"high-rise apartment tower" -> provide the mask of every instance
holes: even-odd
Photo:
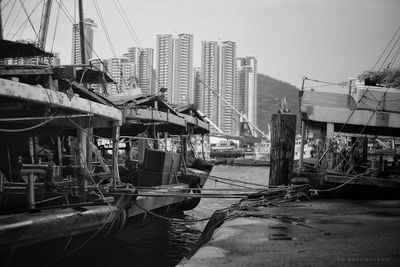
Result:
[[[221,47],[221,54],[220,77],[220,94],[222,97],[229,105],[225,103],[222,99],[218,99],[218,113],[220,117],[218,121],[219,121],[219,128],[223,131],[228,134],[235,134],[238,127],[238,116],[231,106],[237,108],[236,101],[237,103],[236,80],[236,43],[231,41],[223,41]]]
[[[90,58],[91,59],[92,58],[93,50],[93,35],[94,31],[93,28],[97,26],[94,22],[94,20],[89,18],[84,19],[85,50],[86,62],[81,63],[81,57],[80,36],[79,23],[75,24],[73,24],[72,33],[72,45],[71,60],[71,64],[88,64]]]
[[[219,125],[219,120],[218,107],[217,103],[218,99],[215,92],[219,92],[219,59],[220,55],[219,46],[218,42],[214,41],[202,41],[201,68],[200,81],[199,103],[199,107],[201,111],[217,125]]]

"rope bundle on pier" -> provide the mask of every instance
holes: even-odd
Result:
[[[207,224],[197,245],[200,246],[209,240],[214,232],[224,221],[240,217],[256,217],[271,218],[288,221],[309,227],[303,223],[293,218],[289,218],[273,215],[272,214],[259,212],[259,208],[263,207],[274,206],[282,203],[296,201],[304,199],[308,200],[309,189],[309,185],[294,185],[290,186],[282,186],[264,190],[256,193],[250,194],[245,198],[229,207],[221,210],[217,210],[211,217]],[[319,228],[315,230],[322,231]]]

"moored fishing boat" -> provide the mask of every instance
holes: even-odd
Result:
[[[20,66],[14,67],[8,66],[2,69],[2,78],[0,82],[0,90],[3,113],[0,122],[2,139],[1,188],[1,247],[18,247],[58,237],[67,236],[92,231],[103,225],[121,228],[126,217],[143,213],[145,208],[151,210],[181,203],[186,197],[179,196],[178,192],[186,192],[188,187],[203,186],[211,165],[190,164],[182,154],[154,149],[145,150],[141,168],[137,168],[128,173],[128,177],[138,176],[138,180],[121,181],[120,160],[118,134],[121,129],[124,134],[126,127],[140,132],[138,125],[122,124],[123,117],[121,110],[105,99],[79,88],[80,95],[68,93],[71,88],[59,76],[58,89],[54,90],[15,81],[18,77],[16,70],[23,71],[23,76],[47,81],[51,79],[56,83],[55,69],[30,68],[30,72]],[[169,127],[181,132],[188,125],[201,129],[202,134],[207,132],[207,124],[195,124],[182,118],[163,111],[146,111],[158,114],[160,118],[150,117],[145,113],[135,116],[136,121],[145,120],[150,123],[161,123],[156,127]],[[114,149],[110,159],[103,158],[100,150],[95,144],[100,138],[107,138]],[[157,157],[163,162],[163,168],[171,168],[167,173],[150,168]],[[147,191],[151,188],[155,197],[141,196],[136,187],[146,186]],[[164,158],[172,155],[179,160],[173,165]],[[180,120],[180,124],[163,121],[161,117]],[[190,167],[201,169],[202,176],[190,171]],[[174,192],[164,197],[156,192]],[[13,80],[5,79],[11,71]],[[187,171],[180,171],[184,163]],[[77,90],[73,82],[71,90]],[[124,120],[130,120],[125,115]]]
[[[320,194],[341,194],[353,197],[387,197],[391,198],[399,196],[400,183],[398,158],[399,148],[399,132],[400,122],[398,101],[391,101],[399,98],[400,92],[397,85],[391,81],[385,85],[379,85],[371,82],[369,78],[362,79],[350,78],[348,84],[348,93],[340,93],[309,91],[301,91],[301,112],[303,136],[307,136],[307,132],[314,137],[314,149],[315,161],[311,164],[304,164],[300,158],[300,167],[295,176],[307,177],[310,182],[319,189]],[[384,71],[390,74],[390,70]],[[310,80],[304,77],[304,81]]]
[[[69,237],[90,232],[115,232],[123,227],[127,218],[162,208],[178,208],[182,210],[195,207],[196,202],[190,206],[185,205],[193,200],[189,193],[203,186],[212,167],[206,161],[191,159],[188,151],[190,135],[208,133],[210,127],[193,111],[189,114],[177,112],[164,101],[160,95],[143,96],[118,104],[88,89],[86,84],[114,82],[106,73],[87,65],[53,66],[43,64],[15,65],[4,64],[0,68],[0,134],[1,138],[0,189],[0,250],[14,249],[58,238]],[[4,40],[0,40],[1,49],[0,58],[4,63],[17,58],[27,62],[52,62],[51,55],[36,45]],[[161,146],[162,139],[167,139],[169,135],[176,135],[181,139],[180,150],[173,151]],[[136,140],[137,149],[134,157],[132,140]]]

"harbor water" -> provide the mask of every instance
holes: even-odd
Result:
[[[130,221],[126,227],[117,235],[107,239],[96,237],[91,240],[91,236],[85,236],[65,241],[57,246],[42,248],[38,253],[43,254],[40,258],[29,262],[29,265],[40,266],[44,265],[55,266],[89,266],[103,267],[110,266],[174,266],[180,262],[182,258],[190,254],[208,221],[198,222],[185,222],[184,220],[194,221],[211,216],[215,210],[226,208],[239,199],[214,198],[202,199],[198,207],[193,210],[184,212],[163,214],[165,217],[181,219],[184,221],[173,221],[160,218],[150,215]],[[220,177],[267,185],[269,174],[269,167],[245,167],[216,165],[210,175]],[[204,188],[239,188],[209,179]],[[15,254],[10,262],[10,266],[17,266],[26,263],[19,252]],[[60,250],[64,250],[71,255],[56,257],[47,257],[53,254],[58,254]]]

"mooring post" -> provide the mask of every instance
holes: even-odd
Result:
[[[119,170],[118,165],[119,145],[120,131],[120,127],[118,126],[114,127],[113,128],[113,166],[112,164],[113,170],[113,177],[112,184],[115,189],[120,182]]]
[[[28,209],[34,209],[35,207],[35,195],[34,184],[35,178],[33,173],[30,173],[28,177],[28,184],[27,189],[28,187]]]
[[[296,115],[289,113],[280,113],[278,114],[273,114],[271,120],[271,139],[270,162],[270,169],[269,184],[274,186],[278,185],[289,184],[289,175],[293,172],[296,126]]]

